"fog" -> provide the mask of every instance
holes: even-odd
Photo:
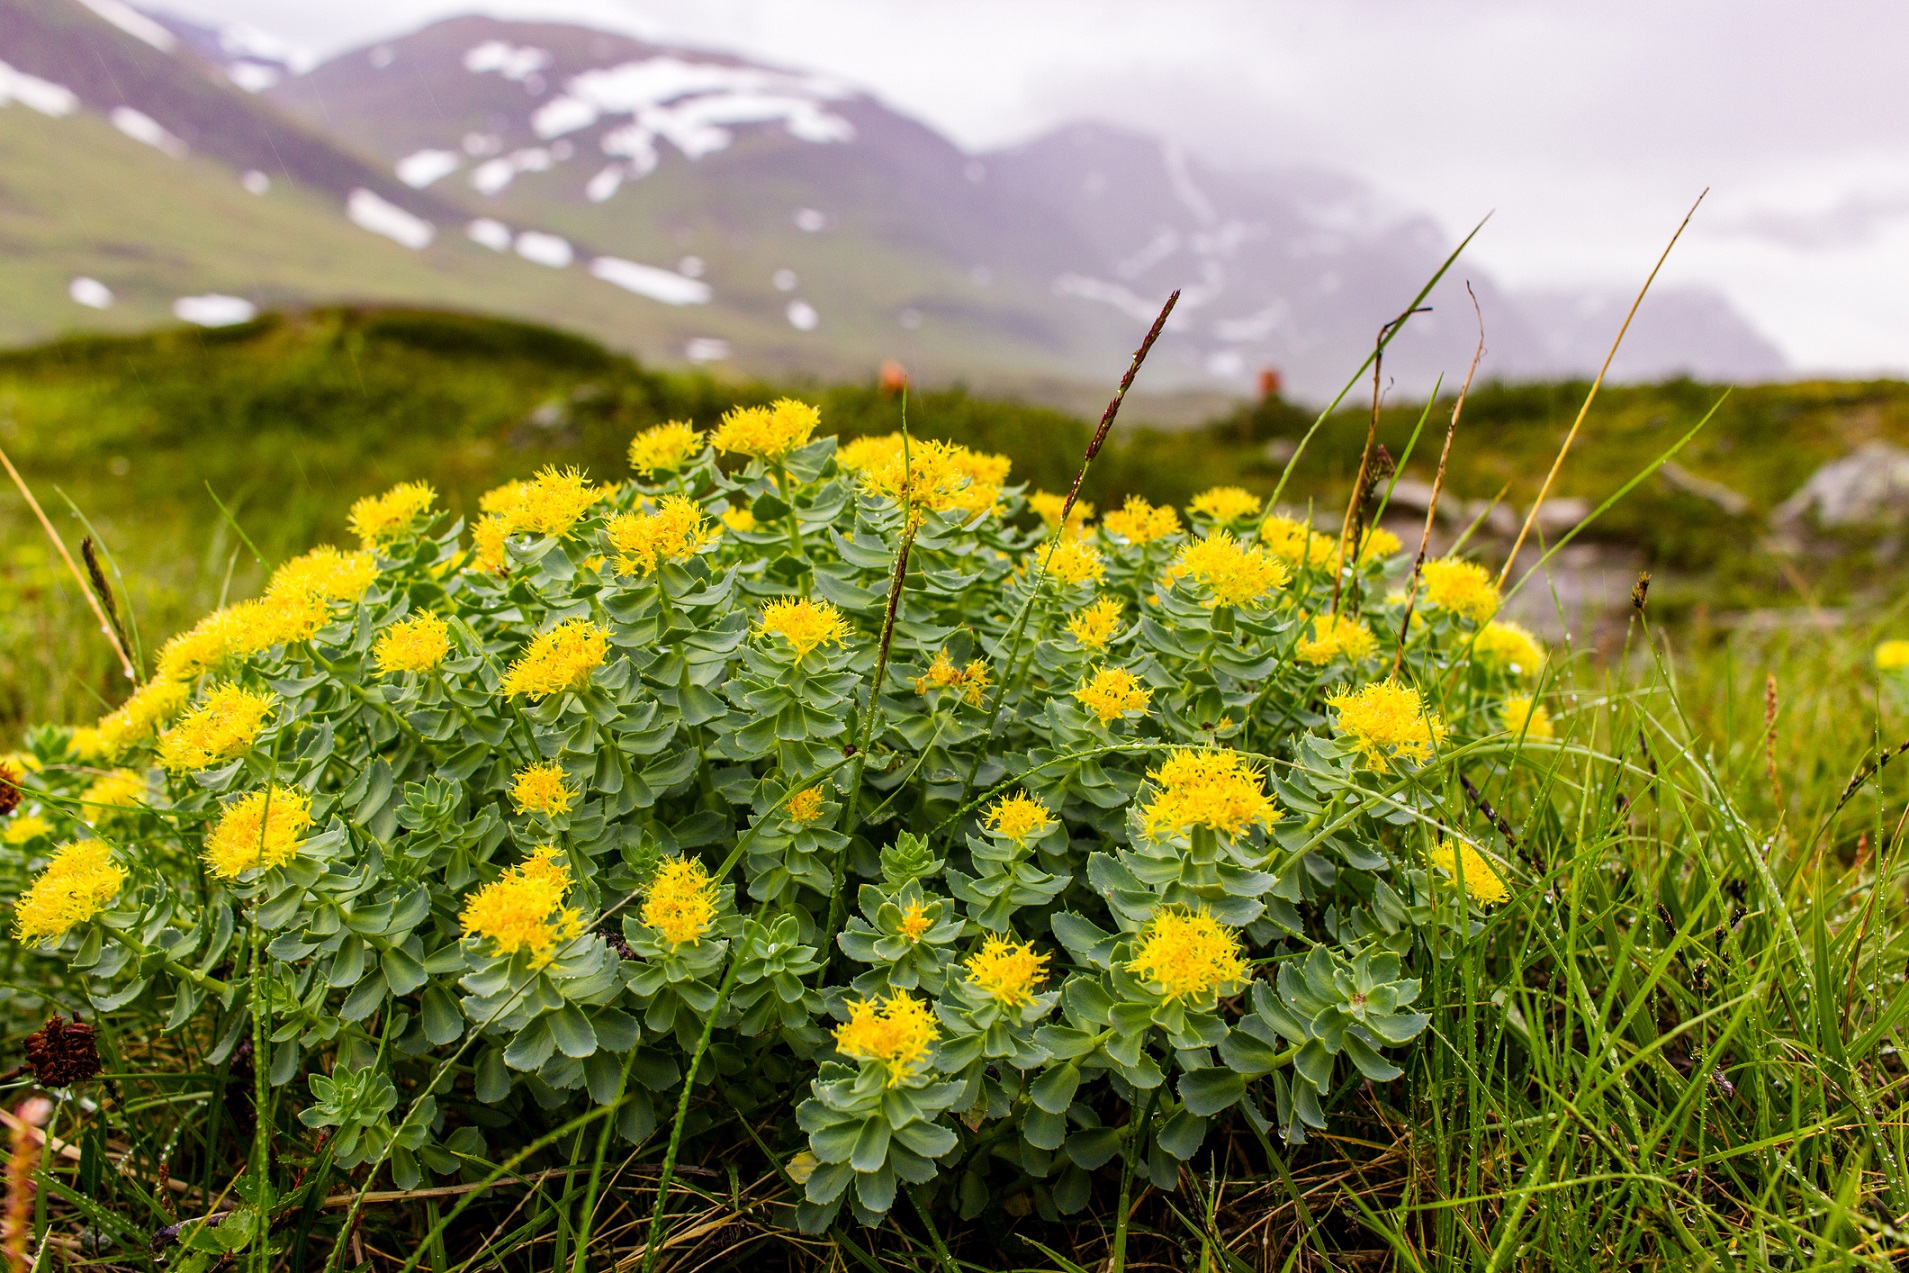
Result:
[[[1487,0],[1041,0],[487,0],[167,0],[172,11],[215,22],[245,22],[323,55],[392,35],[457,12],[567,20],[835,72],[978,150],[1020,140],[1065,121],[1090,116],[1148,129],[1233,164],[1312,164],[1358,176],[1399,208],[1430,213],[1455,239],[1488,211],[1494,216],[1475,248],[1476,260],[1512,286],[1625,286],[1639,281],[1698,192],[1711,193],[1662,278],[1717,287],[1802,369],[1854,373],[1909,370],[1909,127],[1898,99],[1899,51],[1909,45],[1909,8],[1872,3],[1801,7],[1764,0],[1611,0],[1594,7]]]

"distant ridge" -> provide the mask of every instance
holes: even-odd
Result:
[[[1149,375],[1152,387],[1247,393],[1270,368],[1301,398],[1328,394],[1368,351],[1378,326],[1412,296],[1452,246],[1441,228],[1331,171],[1229,171],[1147,136],[1084,122],[1005,151],[974,156],[847,82],[714,52],[659,45],[573,25],[459,17],[313,65],[256,31],[212,29],[156,14],[144,32],[110,22],[78,0],[0,0],[0,63],[70,92],[111,134],[72,118],[44,125],[71,135],[50,150],[23,135],[29,107],[0,109],[0,178],[49,210],[87,196],[49,155],[88,152],[79,169],[111,173],[131,145],[153,209],[91,207],[91,239],[136,242],[137,251],[92,249],[45,216],[35,233],[60,242],[38,262],[0,256],[0,280],[17,280],[29,300],[0,329],[18,339],[86,323],[122,324],[151,313],[158,292],[227,293],[254,305],[370,298],[467,305],[572,326],[653,360],[705,362],[772,374],[863,375],[893,356],[921,378],[1024,385],[1106,380],[1171,287],[1184,293]],[[1518,295],[1461,264],[1387,358],[1396,386],[1416,390],[1468,359],[1476,333],[1462,284],[1472,282],[1488,321],[1489,375],[1513,379],[1593,371],[1615,329],[1606,297],[1571,294]],[[1784,373],[1782,356],[1715,293],[1665,293],[1646,305],[1619,372],[1764,380]],[[196,192],[218,169],[297,215],[281,253],[243,201]],[[244,285],[203,268],[236,216],[245,226]],[[89,310],[81,277],[136,303]]]

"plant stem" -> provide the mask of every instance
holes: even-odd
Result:
[[[609,1144],[617,1119],[613,1113],[606,1116],[599,1136],[595,1158],[575,1228],[575,1254],[572,1273],[587,1273],[587,1251],[593,1225],[594,1209]],[[626,1058],[615,1095],[609,1104],[613,1111],[618,1111],[625,1094],[638,1049],[633,1046]]]
[[[729,967],[719,988],[715,1003],[705,1019],[704,1026],[683,1081],[683,1088],[664,1161],[657,1185],[657,1193],[644,1250],[643,1273],[653,1273],[661,1251],[660,1240],[666,1203],[692,1095],[696,1075],[735,982],[740,962],[732,953]]]
[[[1130,1127],[1133,1133],[1129,1141],[1129,1152],[1124,1161],[1118,1201],[1114,1242],[1108,1265],[1110,1273],[1124,1273],[1131,1201],[1131,1190],[1135,1162],[1144,1134],[1146,1121],[1150,1113],[1154,1092],[1148,1088],[1135,1112]]]

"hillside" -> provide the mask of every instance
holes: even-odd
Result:
[[[0,247],[0,279],[14,296],[0,338],[147,325],[188,297],[232,297],[178,312],[223,322],[251,307],[365,300],[457,306],[563,325],[660,364],[724,363],[743,375],[857,377],[897,357],[924,383],[967,382],[1070,402],[1117,370],[1166,291],[1184,288],[1180,311],[1155,355],[1154,388],[1241,395],[1270,367],[1302,398],[1324,397],[1452,246],[1438,226],[1333,172],[1225,170],[1148,137],[1083,123],[1008,151],[974,156],[848,83],[707,51],[660,46],[571,25],[458,17],[312,67],[256,36],[69,0],[0,0],[2,81],[0,174],[13,231]],[[1396,345],[1389,368],[1400,389],[1421,388],[1468,355],[1474,335],[1462,282],[1471,280],[1488,312],[1495,375],[1519,379],[1588,370],[1608,338],[1605,297],[1509,294],[1469,265],[1455,273]],[[1620,373],[1646,379],[1685,369],[1717,379],[1778,376],[1782,357],[1715,296],[1664,292],[1641,315]],[[144,197],[118,197],[135,178]]]

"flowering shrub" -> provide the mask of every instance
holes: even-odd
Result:
[[[1010,485],[1007,461],[952,444],[869,437],[838,449],[809,406],[735,410],[709,435],[672,423],[634,439],[630,483],[550,470],[486,495],[476,523],[446,522],[429,487],[409,482],[352,508],[359,549],[320,548],[278,568],[261,598],[221,609],[165,645],[155,678],[90,729],[40,729],[1,776],[18,799],[0,834],[16,851],[15,937],[56,953],[86,978],[98,1012],[157,1002],[221,1064],[244,1038],[345,1165],[387,1163],[401,1188],[492,1161],[520,1125],[614,1103],[621,1134],[641,1143],[698,1097],[742,1110],[801,1188],[800,1223],[825,1228],[844,1205],[872,1224],[912,1185],[971,1217],[1012,1184],[1053,1215],[1084,1206],[1093,1173],[1116,1159],[1165,1188],[1226,1112],[1299,1142],[1359,1076],[1383,1084],[1430,1019],[1412,969],[1476,930],[1478,908],[1507,898],[1515,869],[1457,831],[1446,788],[1455,754],[1492,765],[1555,734],[1538,692],[1543,647],[1495,615],[1498,589],[1473,563],[1435,560],[1416,581],[1395,537],[1372,530],[1354,550],[1230,487],[1207,492],[1182,513],[1132,498],[1096,526],[1083,506]]]

